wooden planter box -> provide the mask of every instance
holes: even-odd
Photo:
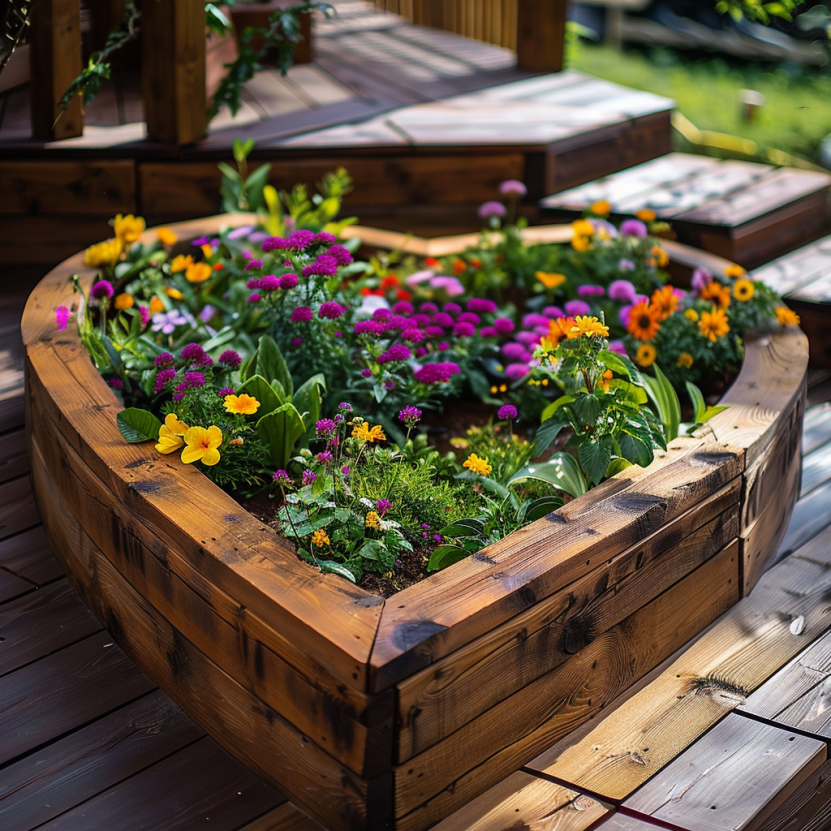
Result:
[[[632,468],[519,532],[386,601],[299,561],[288,544],[251,516],[195,469],[146,445],[127,445],[116,428],[117,400],[90,363],[75,332],[54,330],[54,307],[71,301],[67,278],[75,272],[92,278],[78,254],[49,273],[30,298],[22,323],[26,357],[28,438],[35,493],[50,543],[76,588],[113,636],[149,676],[226,749],[328,828],[422,830],[448,815],[584,722],[747,593],[778,549],[798,490],[807,347],[803,333],[792,329],[749,342],[742,373],[722,401],[730,405],[698,439],[678,439],[646,469]],[[247,218],[233,215],[174,225],[180,240],[212,233],[224,224],[240,224]],[[671,245],[674,257],[716,266],[725,262]]]

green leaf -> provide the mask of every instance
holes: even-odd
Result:
[[[605,478],[609,478],[633,465],[626,458],[617,458],[612,461],[606,471]]]
[[[654,457],[654,452],[651,444],[642,437],[632,432],[624,431],[619,434],[618,439],[622,457],[632,463],[645,467],[649,465]]]
[[[125,440],[130,443],[139,443],[158,439],[162,423],[154,414],[146,410],[138,408],[128,408],[118,413],[116,418],[118,428]]]
[[[564,421],[557,417],[553,417],[544,422],[538,429],[534,441],[533,456],[540,456],[545,452],[561,431],[565,425]]]
[[[630,403],[637,405],[641,405],[646,403],[648,399],[646,391],[641,387],[626,380],[613,378],[608,382],[609,388],[620,391],[622,399]]]
[[[258,413],[261,417],[275,410],[286,402],[284,396],[281,396],[281,390],[275,388],[264,378],[260,375],[255,375],[239,385],[235,394],[240,395],[244,393],[254,397],[261,404]]]
[[[600,401],[596,395],[592,394],[581,394],[576,396],[570,408],[575,417],[582,426],[594,426],[599,418],[602,408]]]
[[[655,379],[644,375],[644,380],[650,396],[655,404],[659,417],[664,426],[665,436],[667,442],[671,441],[677,437],[681,418],[681,412],[680,403],[676,392],[657,364],[652,364],[655,372]]]
[[[523,468],[513,475],[508,483],[509,486],[530,480],[542,481],[568,493],[575,498],[588,490],[587,482],[576,461],[570,454],[562,452],[556,454],[548,461],[538,464],[531,464]]]
[[[708,406],[703,414],[701,419],[701,423],[705,423],[713,417],[723,411],[729,409],[729,407],[724,405],[715,405],[713,406]]]
[[[541,422],[545,422],[555,414],[564,404],[574,402],[574,397],[570,395],[563,395],[545,407],[541,414],[540,418]]]
[[[292,403],[286,403],[264,416],[258,421],[255,429],[259,437],[269,449],[272,463],[277,470],[286,468],[294,447],[299,438],[305,433],[305,426],[303,420]]]
[[[232,143],[233,156],[235,161],[239,164],[245,161],[247,157],[254,148],[255,144],[255,139],[249,139],[245,141],[238,139],[234,139]]]
[[[431,555],[427,565],[427,570],[430,572],[441,570],[469,556],[469,552],[460,546],[445,544],[437,547]]]
[[[246,380],[252,377],[256,374],[256,370],[258,355],[258,349],[256,349],[244,363],[241,368],[241,379]]]
[[[308,417],[304,419],[307,425],[312,426],[320,419],[321,405],[321,392],[326,392],[326,380],[322,373],[318,373],[311,377],[300,386],[292,398],[292,402],[300,413],[308,413]]]
[[[687,380],[685,384],[687,391],[693,405],[694,414],[693,415],[693,420],[698,423],[702,422],[704,414],[706,410],[706,404],[703,395],[698,387]]]
[[[353,583],[356,583],[355,575],[345,566],[335,561],[329,560],[321,560],[317,562],[321,572],[327,573],[334,573],[349,580]]]
[[[620,355],[609,350],[601,350],[597,356],[598,361],[602,363],[607,369],[624,376],[629,377],[631,369],[626,360]]]
[[[579,461],[587,479],[592,486],[598,484],[603,477],[610,463],[612,454],[612,441],[610,436],[604,436],[598,440],[591,440],[581,443],[578,449]]]
[[[482,533],[482,528],[464,524],[457,522],[442,528],[438,533],[443,537],[464,537],[475,536]]]
[[[356,554],[362,558],[375,561],[381,560],[387,554],[387,550],[385,546],[377,540],[367,539],[357,551]]]
[[[288,396],[292,396],[294,391],[293,380],[280,350],[273,338],[268,335],[263,335],[260,339],[257,354],[256,372],[270,381],[275,380],[279,381]]]
[[[545,496],[532,501],[526,508],[523,519],[529,522],[542,518],[562,506],[562,499],[554,496]]]

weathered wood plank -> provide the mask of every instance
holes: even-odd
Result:
[[[831,442],[804,456],[802,460],[802,473],[800,485],[800,497],[804,496],[821,485],[825,484],[831,476]]]
[[[42,527],[38,526],[0,542],[0,566],[31,583],[42,586],[62,576],[63,572],[54,557],[45,538]]]
[[[609,812],[603,805],[588,797],[567,789],[550,781],[521,772],[516,772],[434,827],[434,831],[489,831],[496,828],[537,829],[548,831],[583,831]]]
[[[0,678],[0,763],[6,762],[41,745],[152,690],[155,685],[145,677],[115,644],[106,632],[100,632],[38,661]]]
[[[572,584],[465,647],[454,652],[397,685],[398,763],[426,749],[486,710],[560,664],[724,548],[738,536],[738,498],[741,483],[738,479],[694,509]]]
[[[523,764],[540,748],[559,739],[591,717],[633,683],[734,604],[738,596],[738,545],[733,544],[621,623],[604,633],[564,664],[549,672],[424,752],[394,769],[398,831],[420,831],[448,814]]]
[[[829,827],[831,819],[831,762],[827,761],[813,772],[784,802],[780,807],[753,831],[820,831]]]
[[[831,554],[826,550],[810,561],[791,557],[766,573],[753,592],[717,622],[662,675],[604,719],[580,741],[551,755],[545,753],[528,766],[618,802],[657,772],[719,720],[742,703],[748,695],[828,627],[831,608]],[[802,615],[803,629],[791,628],[791,623]]]
[[[66,580],[62,579],[51,585],[0,606],[0,676],[21,666],[58,650],[99,631],[101,627]]]
[[[0,822],[5,828],[27,829],[34,828],[102,792],[200,738],[205,734],[159,690],[137,700],[4,768],[0,777]],[[159,790],[146,794],[148,801],[158,799]]]
[[[4,570],[0,569],[0,604],[4,603],[22,595],[32,590],[34,586],[21,578]],[[0,615],[2,615],[2,608],[0,608]]]
[[[825,762],[827,755],[825,743],[781,728],[759,722],[731,713],[703,737],[674,760],[623,805],[629,809],[692,831],[738,831],[756,827],[768,817],[815,771]]]
[[[39,518],[28,477],[23,476],[0,485],[0,540],[4,539],[39,523]]]
[[[779,548],[778,557],[781,558],[803,547],[824,531],[831,521],[831,482],[820,486],[798,501],[794,507],[790,525]],[[822,540],[826,539],[826,535],[822,533]]]
[[[321,825],[293,805],[286,803],[256,819],[252,822],[239,829],[239,831],[324,831]]]
[[[29,466],[25,442],[25,432],[21,427],[0,437],[0,484],[22,475],[28,472]]]

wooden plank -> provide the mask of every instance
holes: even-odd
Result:
[[[434,831],[486,831],[497,828],[545,829],[549,831],[583,831],[608,812],[603,804],[549,781],[520,771],[509,776],[501,782],[434,827]]]
[[[644,821],[635,817],[626,814],[616,813],[610,818],[598,825],[594,831],[655,831],[656,827],[653,823]]]
[[[155,685],[145,677],[115,644],[106,632],[100,632],[0,678],[0,763],[6,762],[117,708],[152,690]]]
[[[564,736],[607,705],[625,689],[734,604],[738,596],[738,546],[733,544],[634,614],[593,641],[570,660],[497,705],[443,741],[394,769],[398,831],[421,831],[517,769],[541,748]]]
[[[754,831],[819,831],[828,827],[831,820],[831,762],[827,761],[815,771],[785,800],[783,804]]]
[[[826,444],[802,458],[802,473],[800,493],[800,497],[804,496],[819,486],[827,482],[831,475],[831,444]]]
[[[125,817],[140,816],[145,828],[163,828],[167,831],[183,831],[207,825],[214,831],[237,831],[240,825],[284,800],[280,794],[257,779],[208,738],[204,738],[44,824],[43,831],[75,831],[81,826],[87,831],[109,831],[125,821]]]
[[[161,691],[155,691],[135,701],[4,768],[0,777],[0,822],[6,828],[30,829],[80,804],[202,737],[204,733]],[[151,803],[177,785],[172,784],[146,795]],[[146,813],[138,809],[133,817],[141,817]]]
[[[39,139],[58,140],[83,134],[83,109],[80,97],[76,95],[63,113],[57,105],[69,86],[82,71],[80,7],[78,0],[41,0],[37,15],[31,15],[28,39],[31,51],[30,62],[31,71],[30,104],[32,136]]]
[[[831,403],[824,403],[810,407],[806,412],[803,424],[802,453],[805,458],[812,452],[831,440]],[[809,397],[812,389],[809,387]]]
[[[796,251],[790,252],[753,272],[753,279],[762,281],[781,296],[786,296],[799,288],[803,284],[811,282],[831,267],[831,238],[825,237]]]
[[[623,805],[630,810],[695,831],[739,831],[756,827],[768,817],[827,760],[826,746],[823,742],[731,713],[697,742],[680,755]]]
[[[325,831],[317,822],[289,803],[285,803],[244,826],[238,831]]]
[[[135,163],[131,160],[117,160],[88,162],[50,161],[18,161],[0,163],[0,192],[5,196],[0,202],[0,214],[15,214],[92,215],[97,216],[120,213],[136,213],[138,209],[135,185]],[[107,227],[102,224],[101,234],[106,237]]]
[[[0,607],[0,676],[21,666],[58,650],[99,631],[100,625],[64,578],[49,586],[7,603]]]
[[[39,523],[39,518],[28,477],[21,477],[10,481],[0,486],[0,540],[4,539]]]
[[[3,604],[32,590],[34,586],[21,578],[0,568],[0,604]],[[2,612],[4,607],[0,607],[0,617],[2,617]],[[2,653],[0,651],[0,658]]]
[[[654,681],[598,723],[588,734],[571,746],[540,755],[529,767],[614,801],[623,800],[729,712],[741,704],[748,695],[828,627],[831,608],[831,551],[823,550],[812,560],[791,557],[766,573],[752,593],[727,613]],[[791,623],[801,615],[804,625],[797,636],[791,629]]]
[[[5,483],[28,472],[29,468],[28,458],[25,441],[25,432],[21,427],[10,432],[0,436],[0,484]]]
[[[368,812],[381,824],[391,811],[389,791],[383,779],[366,782],[349,771],[213,663],[180,634],[124,579],[63,506],[61,497],[51,484],[43,461],[35,446],[32,453],[33,473],[38,483],[39,498],[55,548],[64,553],[64,563],[71,581],[98,618],[118,633],[120,643],[139,665],[153,672],[153,679],[210,735],[234,753],[245,766],[269,783],[278,775],[280,790],[329,828],[350,828],[363,823]],[[57,654],[64,655],[71,647]]]
[[[536,522],[440,574],[444,591],[437,593],[430,579],[399,593],[396,604],[386,606],[373,649],[371,667],[372,690],[380,690],[457,649],[577,579],[721,488],[738,474],[742,466],[741,452],[727,452],[713,441],[676,439],[665,456],[660,453],[646,471],[630,468],[631,482],[625,474],[606,483],[586,498],[578,499],[546,518]]]
[[[150,140],[173,144],[188,144],[203,137],[207,129],[207,113],[205,54],[205,28],[204,11],[199,5],[188,0],[169,0],[163,3],[150,3],[142,12],[142,85],[144,114],[147,126],[147,135]]]
[[[829,536],[825,531],[831,520],[831,482],[819,487],[797,502],[794,508],[790,525],[779,548],[778,557],[781,558],[801,548],[815,539],[826,542]]]
[[[429,747],[491,707],[560,664],[717,553],[738,536],[738,500],[742,480],[738,479],[681,517],[605,563],[601,567],[475,641],[397,685],[398,763]]]
[[[21,533],[0,542],[0,566],[33,584],[41,586],[64,575],[47,544],[41,525]]]

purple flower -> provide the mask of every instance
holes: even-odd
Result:
[[[342,305],[335,301],[328,301],[321,304],[318,313],[320,318],[330,319],[334,320],[340,318],[344,314],[346,310]]]
[[[439,310],[435,303],[427,302],[421,305],[420,312],[428,315],[434,314]]]
[[[368,378],[372,376],[372,372],[370,369],[366,368],[362,370],[361,369],[361,374],[364,378]]]
[[[262,268],[263,264],[261,260],[255,259],[251,259],[245,268],[245,271],[249,271],[258,270]]]
[[[398,415],[399,420],[405,423],[408,429],[412,429],[422,417],[422,411],[413,405],[409,405],[400,411]]]
[[[288,241],[288,247],[295,250],[303,250],[315,241],[315,236],[312,232],[302,229],[294,232],[290,237]]]
[[[496,328],[488,326],[481,328],[479,335],[484,338],[498,337],[499,333]]]
[[[231,387],[223,387],[218,392],[218,396],[221,398],[227,397],[226,396],[235,394],[235,390]]]
[[[698,268],[694,270],[691,281],[691,285],[692,289],[695,294],[700,294],[703,289],[713,280],[712,274],[704,268]]]
[[[154,391],[158,393],[162,392],[167,384],[176,377],[176,371],[170,367],[159,371],[156,377],[154,387]]]
[[[499,317],[494,320],[493,325],[497,332],[504,334],[508,334],[514,331],[515,325],[511,319],[504,317]]]
[[[342,412],[347,413],[352,412],[353,408],[351,404],[347,402],[342,402],[338,404],[338,409]]]
[[[631,218],[623,221],[620,227],[620,232],[622,236],[629,237],[646,238],[648,234],[647,226],[640,220]]]
[[[350,474],[350,468],[349,466],[345,466],[341,468],[341,472],[343,476],[348,477]]]
[[[301,345],[303,341],[303,337],[296,337],[291,340],[290,345],[294,348],[295,348]]]
[[[636,268],[634,261],[627,259],[621,259],[619,263],[619,269],[622,271],[634,271]]]
[[[522,354],[526,351],[524,346],[520,343],[510,342],[503,345],[501,351],[502,355],[509,361],[515,361],[519,359]]]
[[[418,359],[425,357],[428,353],[427,349],[423,347],[418,347],[415,354]]]
[[[605,290],[600,286],[596,286],[589,284],[585,284],[578,287],[577,292],[580,297],[587,297],[604,294]]]
[[[626,328],[628,328],[630,318],[632,309],[634,304],[624,305],[619,311],[618,314],[618,318],[621,324]]]
[[[518,341],[523,344],[527,345],[536,344],[539,340],[539,335],[535,333],[531,332],[520,332],[514,336],[516,341]]]
[[[338,263],[335,257],[326,254],[322,254],[317,257],[316,261],[302,269],[302,276],[307,277],[316,275],[323,276],[334,276],[337,272]]]
[[[530,328],[537,326],[546,326],[547,328],[549,322],[547,317],[536,313],[530,313],[523,316],[522,321],[523,327]]]
[[[286,250],[288,247],[288,241],[279,237],[272,237],[263,241],[261,247],[262,251],[267,252],[278,250]]]
[[[262,299],[261,295],[257,293],[252,293],[248,298],[248,302],[251,303],[256,303],[261,301]]]
[[[382,365],[388,363],[402,362],[407,360],[411,357],[411,353],[410,349],[402,344],[394,344],[387,350],[377,357],[377,362]]]
[[[286,470],[281,469],[276,471],[273,475],[273,481],[281,485],[287,485],[291,483],[291,479],[288,474]]]
[[[457,304],[452,302],[448,302],[443,305],[442,310],[447,313],[451,315],[459,315],[462,311],[462,307]]]
[[[153,323],[152,330],[157,332],[160,331],[164,334],[172,334],[177,326],[187,323],[187,319],[176,309],[166,313],[158,313],[154,315],[152,319]]]
[[[453,334],[458,337],[469,337],[475,334],[475,328],[471,323],[463,322],[458,322],[453,328]]]
[[[207,355],[202,347],[202,346],[197,343],[190,343],[183,348],[181,354],[182,360],[189,362],[199,362]]]
[[[524,197],[527,193],[527,188],[521,181],[515,180],[506,180],[501,183],[499,187],[500,194],[504,196],[515,197]]]
[[[161,352],[154,360],[153,365],[157,368],[172,367],[175,361],[174,356],[168,352]]]
[[[330,463],[334,460],[334,458],[330,450],[325,450],[317,453],[317,458],[320,463],[328,465]]]
[[[424,331],[417,329],[407,329],[402,334],[402,340],[413,343],[418,343],[422,341],[426,338],[426,334]]]
[[[383,498],[376,501],[376,510],[379,516],[382,517],[391,509],[393,503],[387,499]]]
[[[347,249],[340,245],[333,245],[328,251],[328,255],[334,258],[339,266],[345,266],[350,264],[353,262],[353,258]]]
[[[423,384],[434,384],[447,382],[453,375],[457,374],[461,371],[458,365],[452,362],[446,362],[444,363],[434,363],[426,364],[414,373],[415,380]]]
[[[186,383],[189,388],[199,388],[205,385],[205,377],[203,373],[199,372],[185,372],[184,378]]]
[[[250,278],[246,283],[246,288],[253,290],[259,289],[261,286],[261,278]]]
[[[622,340],[612,340],[609,344],[609,350],[618,354],[626,356],[627,355],[625,347]]]
[[[219,358],[219,363],[224,365],[232,369],[237,369],[241,366],[242,360],[240,355],[234,350],[228,350],[223,351]]]
[[[512,380],[519,380],[527,375],[530,370],[526,364],[520,363],[512,363],[505,367],[505,373],[508,378]]]
[[[112,388],[118,390],[123,390],[124,386],[123,382],[120,379],[114,378],[108,380],[108,385]]]
[[[478,215],[480,219],[488,219],[492,217],[500,218],[505,216],[507,211],[505,207],[502,203],[495,201],[487,201],[480,206],[478,210]]]
[[[610,298],[615,301],[630,304],[635,302],[636,291],[634,286],[629,280],[615,280],[609,285],[608,294]]]
[[[589,304],[581,300],[570,300],[565,305],[565,310],[567,314],[573,316],[586,315],[590,315],[590,308]]]
[[[392,308],[392,312],[397,315],[412,315],[414,312],[414,308],[412,304],[406,301],[398,301]]]
[[[253,230],[253,226],[242,226],[233,230],[227,234],[228,239],[234,240],[246,237]]]
[[[184,393],[177,393],[172,396],[172,400],[177,403],[181,402],[184,398]]]
[[[302,476],[302,485],[306,486],[312,484],[317,478],[315,473],[310,470],[304,470]]]
[[[317,437],[322,438],[327,438],[336,432],[337,426],[333,419],[322,419],[316,422],[315,428]]]
[[[431,338],[444,337],[444,330],[442,327],[433,325],[434,326],[428,326],[425,331],[427,337]]]
[[[205,244],[210,244],[210,240],[207,236],[203,236],[198,238],[191,241],[191,246],[195,247],[199,247]]]
[[[562,309],[556,306],[547,306],[543,308],[543,314],[545,318],[552,319],[556,319],[561,318],[566,316]]]
[[[491,300],[483,298],[471,298],[466,305],[467,311],[482,314],[491,314],[497,312],[497,304]]]
[[[296,273],[285,273],[279,279],[280,288],[288,290],[293,288],[299,283],[299,279]]]
[[[439,343],[438,342],[437,347],[438,351],[447,351],[450,349],[450,345],[447,341],[443,341]]]
[[[63,331],[67,326],[71,316],[70,308],[62,305],[57,307],[55,312],[56,318],[56,325],[59,331]]]
[[[320,232],[315,235],[314,241],[320,244],[324,245],[329,246],[333,245],[336,241],[336,237],[328,232]]]
[[[205,323],[209,323],[216,313],[216,308],[210,304],[205,306],[198,316],[201,321]]]
[[[313,318],[313,313],[310,307],[306,306],[300,306],[293,310],[290,318],[292,322],[296,323],[299,322],[310,322]]]
[[[281,286],[280,280],[281,279],[274,275],[266,275],[259,279],[258,289],[265,292],[273,292],[279,290]]]
[[[150,323],[151,316],[149,308],[145,306],[139,306],[139,311],[141,319],[141,323],[142,327],[146,327]]]
[[[497,416],[500,420],[511,420],[517,418],[517,409],[514,405],[506,404],[501,407],[498,411]]]
[[[433,316],[432,322],[435,326],[439,326],[443,328],[449,328],[454,325],[454,321],[452,317],[445,312],[439,312]]]
[[[249,235],[248,239],[250,243],[255,244],[261,243],[269,237],[268,233],[264,231],[255,231],[250,234]]]
[[[107,280],[100,280],[93,285],[91,291],[91,297],[99,301],[106,299],[108,300],[113,297],[114,291],[112,283]]]
[[[391,379],[389,379],[384,382],[384,388],[388,390],[392,390],[395,389],[396,385],[395,381]]]
[[[376,337],[381,335],[386,330],[382,322],[374,320],[363,320],[355,323],[353,329],[354,333],[360,335],[368,335]]]
[[[481,324],[481,319],[479,315],[473,312],[467,311],[460,314],[457,319],[457,322],[471,323],[475,326]]]
[[[401,315],[395,315],[386,322],[386,329],[403,331],[411,326],[410,321],[405,317]]]

